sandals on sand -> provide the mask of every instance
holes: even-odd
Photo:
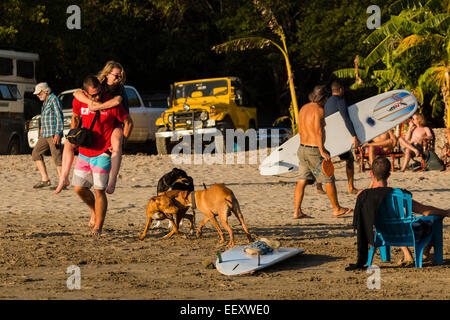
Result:
[[[35,188],[40,188],[47,187],[51,185],[51,183],[48,179],[47,181],[41,181],[32,187]]]

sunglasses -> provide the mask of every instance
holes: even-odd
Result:
[[[94,98],[101,95],[101,91],[99,89],[99,92],[94,94],[88,94],[90,93],[85,90],[85,93],[89,96],[93,98]]]
[[[121,77],[121,75],[119,74],[117,74],[109,73],[115,77],[115,79],[120,79]]]

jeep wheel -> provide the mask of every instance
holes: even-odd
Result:
[[[156,145],[157,153],[160,155],[165,155],[170,154],[171,150],[172,152],[172,147],[173,147],[171,143],[170,138],[160,137],[156,137]],[[163,127],[160,128],[156,131],[159,132],[164,132],[168,131],[167,128]]]
[[[9,142],[8,150],[8,154],[11,155],[19,155],[20,153],[20,142],[18,137],[13,137],[10,143]]]

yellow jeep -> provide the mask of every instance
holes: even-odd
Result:
[[[247,106],[244,95],[244,89],[239,78],[235,77],[222,77],[216,78],[178,82],[171,86],[171,91],[169,99],[169,104],[170,108],[161,115],[156,121],[157,130],[156,137],[156,142],[158,154],[166,154],[170,153],[172,148],[182,136],[197,134],[210,134],[221,133],[225,135],[224,129],[241,129],[245,131],[251,128],[257,129],[257,113],[256,108]]]

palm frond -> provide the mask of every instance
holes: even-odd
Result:
[[[389,8],[389,12],[396,13],[400,12],[400,11],[408,9],[412,10],[416,10],[424,6],[422,5],[424,4],[421,3],[426,1],[414,0],[398,0],[390,5]]]
[[[253,0],[254,5],[255,5],[260,12],[263,17],[267,20],[267,23],[272,32],[273,32],[279,36],[281,38],[285,38],[283,30],[281,26],[278,22],[275,16],[271,10],[260,0]]]
[[[372,66],[382,59],[386,54],[389,50],[389,41],[391,41],[392,35],[388,35],[385,39],[380,42],[368,55],[364,60],[364,64],[367,66]]]
[[[432,12],[432,13],[436,13],[444,11],[445,12],[450,12],[450,1],[446,0],[429,0],[424,6],[424,8]]]
[[[423,29],[421,25],[409,19],[404,18],[399,16],[391,16],[391,19],[393,26],[397,28],[397,30],[401,28],[407,34],[416,33],[414,34],[419,34],[423,32]]]
[[[411,48],[416,47],[424,43],[425,39],[423,36],[417,34],[413,34],[407,37],[406,37],[402,40],[398,46],[395,51],[395,55],[399,56],[400,55],[406,51]]]
[[[379,43],[388,36],[394,34],[398,27],[395,25],[390,21],[389,21],[384,24],[378,29],[376,29],[362,42],[371,45],[375,45]]]
[[[373,87],[374,84],[370,82],[364,82],[360,83],[356,82],[349,86],[350,90],[356,90],[365,88],[369,88]]]
[[[211,49],[217,53],[228,53],[234,51],[243,51],[253,49],[262,49],[270,45],[272,41],[268,39],[260,37],[249,37],[245,38],[241,38],[233,40],[217,45],[213,46]]]
[[[353,68],[345,68],[337,70],[336,70],[332,73],[339,78],[344,79],[355,79],[356,77],[355,69]],[[365,78],[367,77],[367,71],[363,69],[359,69],[359,76],[364,79]]]
[[[436,15],[429,18],[420,25],[424,28],[427,28],[434,29],[441,34],[447,34],[448,30],[450,26],[450,13],[442,13]]]

